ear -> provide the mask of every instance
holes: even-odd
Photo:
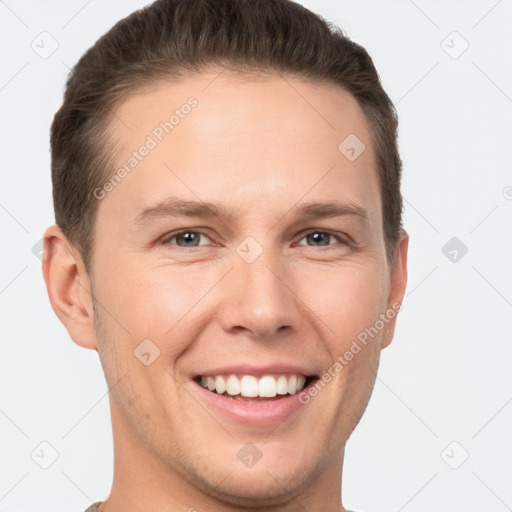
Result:
[[[409,236],[405,230],[401,230],[395,251],[394,262],[390,270],[390,290],[388,299],[386,316],[390,318],[387,322],[382,341],[381,348],[385,348],[391,343],[394,334],[397,316],[403,300],[407,283],[407,260]]]
[[[73,341],[79,346],[97,350],[97,341],[94,328],[94,318],[92,302],[90,278],[86,271],[80,254],[63,233],[57,225],[52,225],[45,231],[43,239],[44,254],[42,268],[44,278],[51,305],[54,311],[67,330]]]

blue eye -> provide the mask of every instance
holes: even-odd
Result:
[[[191,230],[183,230],[171,233],[162,239],[161,243],[165,245],[175,245],[181,248],[189,248],[200,247],[200,240],[201,236],[205,237],[209,239],[207,235],[199,231]],[[333,238],[344,245],[348,245],[348,242],[338,235],[327,231],[317,230],[311,230],[303,236],[302,240],[306,239],[313,244],[319,244],[310,246],[315,247],[328,247],[335,244],[329,243]],[[173,240],[177,241],[174,244]]]
[[[303,237],[303,239],[307,239],[314,243],[320,243],[315,247],[327,247],[333,244],[329,244],[329,240],[333,238],[344,244],[348,243],[342,238],[338,235],[328,232],[329,231],[312,230]],[[314,235],[322,235],[320,236],[312,236]]]
[[[183,230],[183,231],[172,233],[167,237],[162,240],[162,243],[165,244],[177,245],[180,247],[188,248],[191,247],[199,247],[199,241],[201,236],[207,236],[199,231],[187,230]],[[174,240],[175,238],[177,242],[182,239],[185,245],[181,245],[178,243],[172,244],[170,240]]]

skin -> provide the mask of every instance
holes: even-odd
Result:
[[[45,231],[45,249],[51,257],[42,266],[52,307],[77,345],[98,351],[109,389],[114,445],[114,477],[111,493],[100,509],[104,512],[192,510],[213,512],[256,509],[275,511],[344,511],[340,497],[345,443],[364,412],[373,388],[381,350],[392,341],[396,316],[306,405],[276,426],[244,425],[213,412],[199,398],[189,375],[230,363],[270,364],[276,361],[313,368],[318,375],[333,365],[338,355],[346,353],[355,338],[402,298],[406,289],[408,234],[402,231],[391,267],[386,258],[382,225],[382,208],[370,129],[361,108],[350,94],[332,85],[315,85],[298,78],[273,76],[260,79],[212,71],[170,83],[159,83],[122,101],[109,126],[117,145],[119,166],[141,145],[156,126],[193,95],[199,103],[99,204],[92,275],[87,274],[76,249],[55,225]],[[220,203],[239,219],[164,217],[135,227],[133,220],[144,209],[172,195],[183,199]],[[304,202],[334,200],[360,205],[368,214],[367,225],[352,216],[312,219],[293,217],[289,209]],[[367,147],[355,161],[350,161],[337,149],[340,142],[353,132]],[[142,365],[133,352],[143,339],[151,339],[161,354],[150,366]],[[254,262],[248,263],[234,250],[247,236],[256,239],[264,250]],[[251,469],[241,463],[236,452],[250,441],[263,455]],[[159,243],[163,236],[183,228],[202,232],[198,245],[175,238]],[[309,230],[339,234],[343,239],[319,235],[320,241],[307,235]]]

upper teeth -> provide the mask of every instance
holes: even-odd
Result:
[[[219,394],[227,393],[234,396],[240,394],[245,397],[274,397],[277,395],[294,394],[303,389],[305,383],[306,377],[302,375],[281,375],[277,376],[271,375],[265,375],[258,377],[251,375],[243,375],[240,379],[237,375],[229,374],[230,375],[204,376],[201,377],[201,385],[211,391],[215,391]]]

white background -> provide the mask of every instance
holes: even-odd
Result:
[[[404,163],[405,226],[410,235],[409,282],[394,341],[383,353],[378,380],[366,413],[347,446],[343,486],[344,506],[363,512],[482,512],[512,511],[512,339],[510,326],[512,317],[512,100],[511,51],[512,1],[362,1],[308,0],[301,3],[339,26],[369,51],[400,117],[400,152]],[[0,259],[0,512],[29,511],[79,511],[107,496],[112,482],[113,458],[107,390],[97,353],[75,346],[51,309],[41,273],[41,263],[31,250],[53,221],[49,149],[49,126],[61,102],[67,72],[90,45],[119,19],[144,5],[145,1],[4,1],[0,2],[0,170]],[[45,440],[58,451],[58,459],[47,469],[42,469],[30,455]],[[43,60],[30,46],[46,30],[60,45],[52,55]],[[441,250],[455,236],[468,247],[467,254],[454,263]],[[457,58],[451,58],[463,49],[464,39],[470,47]],[[457,469],[452,469],[466,454],[470,457]],[[44,457],[50,457],[50,448],[43,446]]]

